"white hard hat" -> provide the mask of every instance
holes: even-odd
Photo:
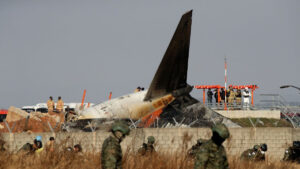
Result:
[[[248,90],[248,87],[245,87],[245,90]]]

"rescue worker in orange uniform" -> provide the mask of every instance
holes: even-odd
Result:
[[[56,109],[58,113],[62,113],[63,112],[64,104],[63,99],[62,101],[61,96],[59,96],[58,99],[56,106]]]
[[[50,96],[48,102],[47,100],[48,113],[51,114],[53,112],[55,104],[54,103],[52,96]]]

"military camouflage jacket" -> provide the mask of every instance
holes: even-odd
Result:
[[[292,147],[289,147],[289,148],[285,150],[285,152],[283,160],[286,161],[292,161],[293,160],[292,157],[293,154]]]
[[[229,169],[227,157],[225,149],[222,145],[220,146],[216,145],[212,140],[210,140],[201,145],[196,154],[194,169]]]
[[[188,156],[193,157],[194,158],[200,146],[196,145],[193,145],[192,148],[191,147],[188,151]]]
[[[201,142],[197,142],[197,144],[193,145],[188,151],[188,156],[193,157],[194,158],[197,152],[201,145],[205,143],[207,140],[202,139]]]
[[[241,156],[241,159],[244,160],[249,160],[260,161],[264,161],[265,159],[265,154],[259,150],[255,151],[257,150],[251,149],[247,149],[249,150],[244,151]]]
[[[155,153],[155,149],[154,146],[151,144],[149,145],[145,143],[144,142],[142,146],[138,151],[138,153],[142,155],[149,155],[153,153],[154,151]]]
[[[101,159],[101,161],[102,169],[122,169],[122,152],[120,144],[118,139],[112,136],[109,136],[104,142],[102,146]]]
[[[283,160],[286,161],[296,162],[300,163],[300,150],[299,148],[289,147],[285,152]]]

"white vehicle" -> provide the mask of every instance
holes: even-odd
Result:
[[[23,106],[21,109],[29,113],[32,112],[38,112],[36,111],[44,113],[48,112],[47,104],[45,103],[38,103],[38,104],[31,106]]]
[[[38,103],[38,104],[31,106],[23,106],[21,109],[29,113],[32,112],[38,112],[47,113],[48,111],[47,103]],[[77,112],[80,110],[81,103],[64,103],[64,111],[68,110],[72,111]],[[83,106],[84,109],[88,108],[88,106],[92,106],[94,105],[93,103],[87,104],[89,103],[84,103]],[[55,102],[55,106],[56,108],[56,104]]]

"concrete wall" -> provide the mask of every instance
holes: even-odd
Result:
[[[286,128],[230,128],[231,137],[223,144],[226,148],[229,155],[239,155],[246,149],[253,147],[254,144],[267,143],[268,145],[268,156],[272,158],[279,159],[283,157],[284,151],[290,144],[291,146],[293,140],[300,140],[300,129]],[[141,129],[133,130],[129,136],[122,142],[122,147],[124,151],[128,148],[137,149],[148,136],[153,135],[156,139],[156,149],[163,151],[175,151],[180,150],[183,148],[189,148],[194,144],[198,138],[204,138],[209,139],[211,135],[210,129],[206,128],[198,128],[182,129],[166,128],[164,129]],[[8,143],[11,150],[17,150],[24,144],[28,142],[32,142],[36,135],[42,135],[44,144],[50,136],[56,136],[57,143],[58,142],[66,141],[66,146],[71,146],[78,143],[82,145],[85,151],[92,151],[99,152],[101,149],[101,145],[109,133],[104,131],[99,131],[92,133],[83,132],[71,133],[32,133],[34,134],[21,133],[12,134],[6,133],[1,135]],[[66,138],[70,137],[70,139]]]
[[[216,110],[216,112],[226,117],[231,118],[267,118],[280,119],[280,110]]]

